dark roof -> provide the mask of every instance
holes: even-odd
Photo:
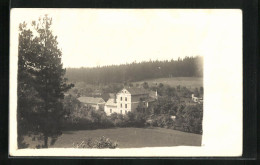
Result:
[[[144,101],[148,102],[152,102],[156,100],[155,98],[149,97],[147,98],[145,98]]]
[[[128,88],[124,88],[132,95],[136,95],[149,94],[149,91],[145,90],[147,89],[134,87],[130,87]]]
[[[96,104],[101,103],[105,103],[105,102],[102,98],[94,97],[79,97],[78,100],[83,103]]]

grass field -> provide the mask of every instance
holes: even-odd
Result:
[[[102,129],[92,130],[70,131],[64,131],[62,135],[58,139],[54,145],[49,147],[56,148],[73,148],[73,143],[80,143],[88,138],[95,138],[103,136],[107,137],[114,141],[117,141],[119,144],[118,148],[129,148],[152,147],[176,146],[184,145],[183,146],[201,146],[201,135],[183,132],[169,129],[161,128],[114,128],[112,129]],[[30,145],[33,149],[37,141],[31,141],[29,137],[25,138],[25,139]]]
[[[134,84],[138,83],[140,84],[144,82],[146,82],[150,85],[148,86],[155,86],[156,84],[163,83],[164,85],[168,85],[172,87],[175,87],[179,85],[184,86],[186,86],[188,88],[193,89],[197,87],[198,88],[203,87],[203,77],[174,77],[170,78],[162,78],[147,80],[136,82],[132,83]]]

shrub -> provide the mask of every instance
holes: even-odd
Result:
[[[158,127],[172,128],[173,126],[173,121],[170,116],[171,115],[160,115],[156,116],[153,116],[152,120],[151,118],[149,122],[151,126]]]
[[[65,130],[72,130],[89,129],[106,128],[113,127],[114,125],[112,121],[106,116],[105,112],[101,111],[97,110],[99,111],[94,110],[91,106],[86,106],[77,101],[75,98],[71,97],[66,100],[65,99],[64,106],[66,110],[67,108],[67,116],[62,122],[62,129]]]
[[[97,148],[101,149],[102,148],[107,148],[114,149],[120,145],[116,142],[114,142],[108,138],[107,138],[103,136],[98,138],[94,140],[93,140],[90,138],[86,139],[86,141],[83,141],[79,144],[77,144],[73,143],[73,147],[76,148]]]
[[[202,132],[202,120],[203,114],[202,109],[202,105],[198,105],[187,106],[184,108],[178,111],[177,115],[175,128],[182,131],[188,132],[197,133],[201,134]]]

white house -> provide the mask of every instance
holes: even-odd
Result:
[[[83,104],[92,106],[92,107],[96,109],[94,110],[97,110],[101,108],[104,108],[105,103],[106,103],[102,98],[96,97],[79,97],[78,100],[83,103]]]
[[[142,88],[132,87],[128,87],[130,88],[124,88],[117,93],[113,98],[111,98],[106,102],[105,107],[104,109],[107,115],[112,115],[110,114],[115,113],[126,114],[127,112],[131,112],[135,111],[140,101],[144,104],[145,108],[149,106],[149,103],[154,102],[157,97],[157,92],[151,92]]]
[[[109,115],[115,112],[118,113],[117,108],[116,98],[112,98],[114,97],[110,98],[109,99],[106,103],[104,109],[104,111],[107,113],[105,114],[109,114]]]

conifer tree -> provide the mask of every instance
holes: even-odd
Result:
[[[20,31],[19,38],[19,58],[18,63],[19,66],[18,75],[18,134],[22,132],[25,133],[29,131],[36,135],[40,135],[45,143],[41,147],[48,148],[48,139],[51,138],[51,143],[54,143],[57,138],[61,133],[60,122],[65,113],[63,109],[62,101],[64,97],[64,92],[73,87],[73,84],[67,84],[64,75],[66,71],[63,67],[63,65],[61,61],[62,53],[58,47],[57,36],[54,36],[51,29],[52,19],[45,15],[44,17],[32,22],[32,30],[28,29],[25,23],[20,24],[19,31]],[[26,132],[20,129],[23,129],[21,122],[27,128]],[[20,124],[22,128],[19,128]]]

